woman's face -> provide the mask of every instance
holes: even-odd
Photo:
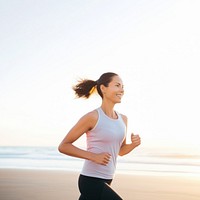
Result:
[[[121,103],[121,100],[124,94],[124,88],[123,83],[120,77],[119,76],[115,76],[111,79],[113,80],[109,83],[108,87],[106,87],[102,85],[103,100],[104,99],[106,99],[114,103]]]

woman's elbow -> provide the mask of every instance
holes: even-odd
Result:
[[[64,153],[64,148],[65,150],[64,146],[66,146],[62,143],[58,146],[58,150],[60,153]]]
[[[121,150],[118,154],[120,156],[124,156],[124,154]]]
[[[71,149],[71,143],[64,142],[60,142],[62,143],[58,146],[58,151],[61,153],[68,155],[70,155],[72,150]]]

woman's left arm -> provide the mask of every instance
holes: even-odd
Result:
[[[134,149],[141,144],[141,140],[139,135],[134,135],[132,132],[131,137],[131,143],[129,144],[126,143],[126,137],[122,144],[120,149],[119,154],[121,156],[125,155],[132,151]],[[122,117],[127,128],[127,117],[124,115],[122,115]]]
[[[126,144],[126,138],[124,141],[121,146],[119,153],[120,156],[126,155],[127,154],[133,150],[134,149],[141,144],[140,136],[138,135],[134,135],[132,132],[131,137],[131,142],[130,144]]]

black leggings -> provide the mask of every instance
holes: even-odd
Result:
[[[114,190],[113,191],[109,185],[111,184],[112,180],[103,179],[99,178],[85,176],[80,174],[78,184],[81,195],[80,194],[79,200],[122,200],[122,199]]]

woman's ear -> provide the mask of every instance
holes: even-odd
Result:
[[[102,84],[101,86],[100,84],[100,87],[102,94],[105,94],[106,87]]]

